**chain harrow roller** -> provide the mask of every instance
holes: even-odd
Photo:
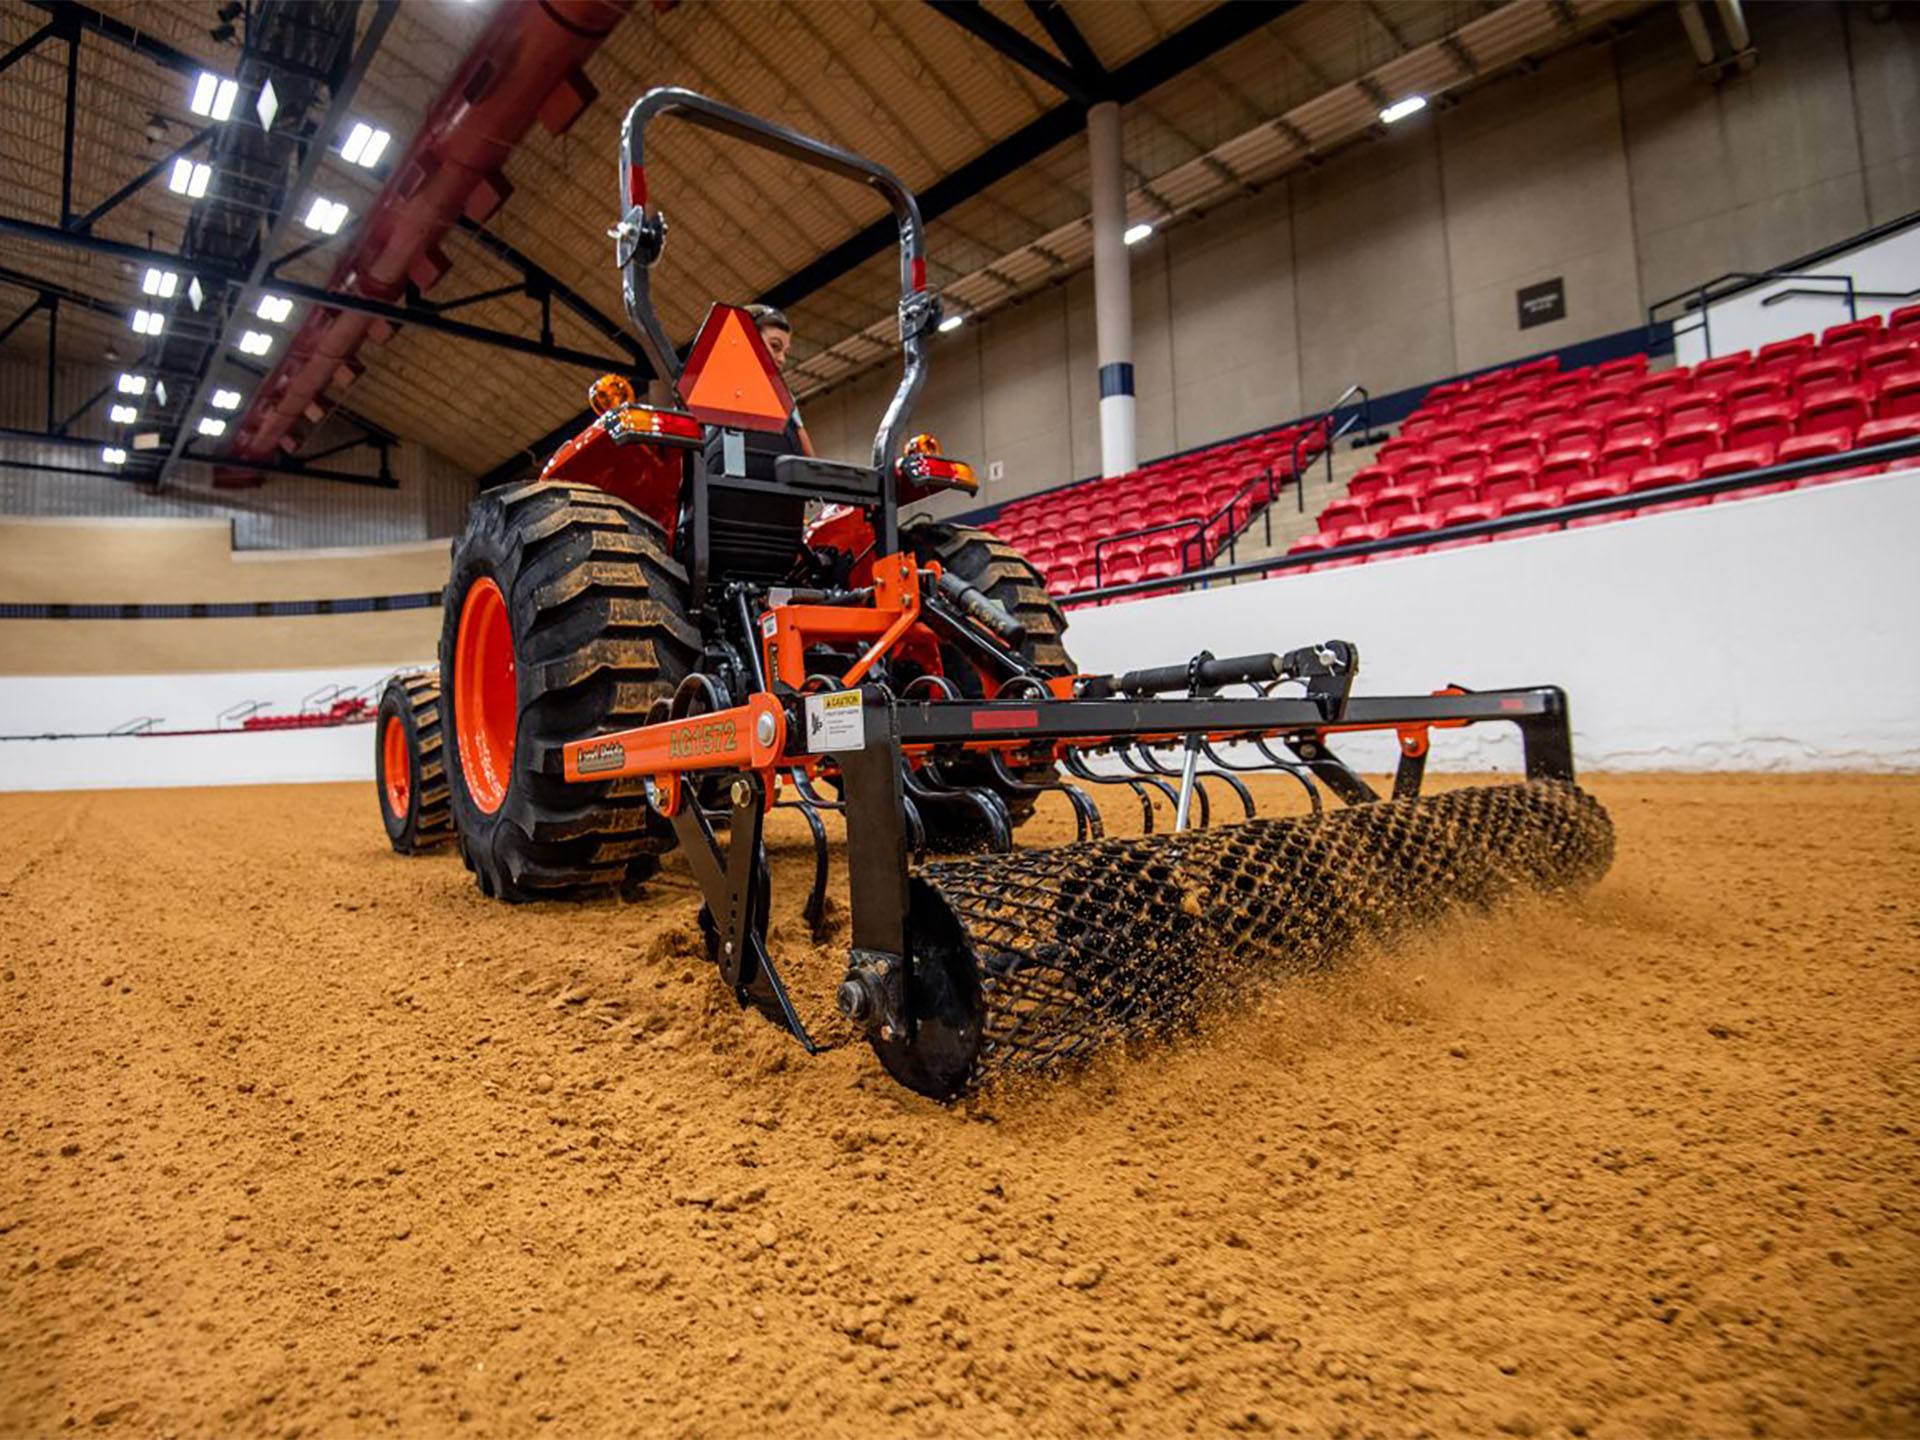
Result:
[[[1520,889],[1552,891],[1587,885],[1604,875],[1614,854],[1612,825],[1600,804],[1570,783],[1535,781],[1361,805],[1315,816],[1260,820],[1163,837],[1103,840],[927,865],[913,885],[914,968],[946,967],[940,990],[972,1012],[876,1050],[897,1078],[923,1092],[948,1097],[996,1075],[1049,1070],[1119,1036],[1166,1032],[1240,985],[1276,974],[1321,968],[1359,938],[1392,933],[1460,905],[1487,906]]]

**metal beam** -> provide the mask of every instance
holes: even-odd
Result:
[[[398,480],[293,464],[235,460],[188,454],[184,462],[267,475],[338,482],[383,488],[398,488]],[[0,440],[78,449],[96,450],[114,442],[11,427],[0,427]],[[0,458],[0,467],[36,472],[73,474],[126,481],[132,483],[153,483],[138,472],[105,471],[55,465],[45,462]]]
[[[517,270],[528,280],[538,282],[554,299],[604,336],[627,349],[635,360],[644,360],[644,351],[623,325],[600,310],[510,243],[486,230],[483,226],[462,216],[458,221],[459,230],[497,259]]]
[[[83,233],[90,231],[95,223],[169,169],[173,163],[213,136],[217,127],[211,125],[196,133],[162,157],[153,165],[126,183],[85,215],[69,220],[67,227]]]
[[[442,317],[422,309],[395,305],[300,282],[276,279],[271,286],[274,292],[318,306],[374,316],[396,325],[405,325],[535,357],[602,371],[633,369],[632,359],[598,355]],[[35,242],[99,254],[141,265],[156,265],[196,273],[205,281],[232,288],[249,285],[249,275],[223,266],[92,235],[87,235],[0,215],[0,236],[12,235]],[[0,279],[32,288],[53,289],[50,285],[0,267]],[[124,314],[123,307],[99,306],[105,313]]]
[[[1091,105],[1104,97],[1087,86],[1076,71],[1012,26],[987,11],[979,0],[925,0],[929,7],[1003,56],[1081,105]]]
[[[1102,92],[1110,78],[1104,65],[1066,12],[1061,0],[1027,0],[1027,7],[1086,85],[1096,93]]]
[[[162,458],[154,483],[161,486],[188,441],[188,428],[198,410],[212,374],[226,350],[226,331],[236,314],[246,309],[273,259],[283,247],[284,238],[307,191],[329,153],[328,138],[342,132],[355,95],[397,11],[398,0],[373,0],[373,15],[343,72],[329,85],[329,105],[280,201],[280,208],[261,241],[251,266],[222,316],[218,334],[183,405],[167,454]],[[291,290],[289,283],[275,279],[275,289]]]
[[[17,61],[37,48],[42,42],[58,33],[59,27],[56,22],[50,22],[17,44],[0,59],[0,74],[8,69]]]
[[[133,50],[158,64],[191,78],[207,67],[203,63],[135,26],[108,16],[74,0],[28,0],[38,9],[53,16],[56,25],[63,27],[76,26],[91,31],[112,42]]]
[[[22,313],[0,330],[0,346],[4,346],[14,333],[33,316],[38,313],[44,302],[45,296],[36,292],[34,298]]]
[[[1123,102],[1134,100],[1297,8],[1304,0],[1242,1],[1221,4],[1112,73],[1112,97]],[[1040,116],[918,194],[923,221],[929,222],[1049,152],[1085,129],[1087,106],[1069,100]],[[897,244],[897,224],[890,218],[871,224],[755,298],[757,302],[786,309]],[[480,477],[482,489],[513,479],[593,419],[592,411],[583,411],[521,447]]]

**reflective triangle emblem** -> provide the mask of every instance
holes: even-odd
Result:
[[[741,307],[719,304],[712,306],[696,338],[677,386],[684,408],[707,425],[765,432],[784,431],[795,403],[750,314]]]

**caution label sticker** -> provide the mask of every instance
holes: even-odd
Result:
[[[807,722],[807,749],[814,753],[862,749],[865,745],[862,697],[858,689],[807,696],[805,703]]]

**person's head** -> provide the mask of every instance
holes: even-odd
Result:
[[[781,371],[786,370],[792,341],[792,327],[784,312],[770,305],[755,304],[747,307],[773,360]]]

